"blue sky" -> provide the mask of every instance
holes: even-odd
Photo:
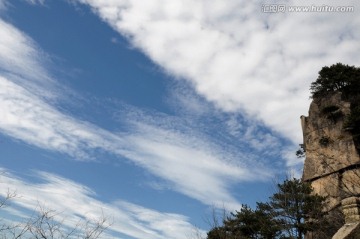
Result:
[[[299,117],[306,114],[309,106],[309,84],[316,79],[320,67],[338,62],[359,66],[360,18],[358,1],[332,1],[332,6],[354,6],[354,12],[304,12],[262,13],[262,4],[274,4],[270,1],[253,3],[240,0],[150,0],[146,1],[126,0],[111,1],[91,0],[0,0],[0,108],[1,196],[9,190],[15,190],[20,197],[14,200],[14,207],[6,209],[3,214],[25,216],[27,211],[36,209],[39,204],[63,212],[70,225],[80,217],[92,218],[103,213],[114,220],[111,229],[103,236],[126,239],[141,238],[190,239],[196,225],[203,232],[210,228],[205,219],[213,208],[239,209],[242,203],[254,205],[256,201],[264,201],[270,195],[274,180],[290,173],[297,176],[301,175],[302,161],[295,156],[295,151],[302,138]],[[296,5],[298,1],[286,1],[286,7]],[[311,6],[315,2],[301,1],[302,5]],[[329,4],[324,1],[316,1],[316,5]]]

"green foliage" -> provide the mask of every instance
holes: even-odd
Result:
[[[329,67],[327,65],[320,70],[319,75],[316,81],[312,83],[310,88],[311,92],[313,98],[318,98],[326,96],[336,91],[342,92],[345,97],[350,97],[349,96],[354,94],[358,94],[360,89],[360,69],[354,66],[345,65],[341,63],[337,63]]]
[[[280,234],[280,228],[276,221],[273,218],[268,204],[258,203],[256,210],[251,209],[248,205],[243,205],[239,212],[237,211],[223,221],[223,226],[214,228],[208,232],[208,239],[235,239],[239,238],[246,239],[272,239]]]
[[[271,207],[268,203],[261,203],[257,202],[257,208],[256,212],[259,219],[259,233],[262,237],[261,238],[267,239],[271,239],[275,238],[281,234],[281,226],[278,221],[274,219],[273,209]]]
[[[306,151],[304,144],[299,144],[300,148],[296,151],[296,156],[299,158],[301,158],[305,157]]]
[[[241,236],[247,238],[254,238],[259,229],[259,218],[257,218],[256,212],[246,205],[243,205],[241,209],[241,210],[231,214],[232,217],[224,221],[224,226],[226,230],[227,231],[232,235],[239,237]]]
[[[231,239],[236,238],[231,235],[227,235],[227,233],[224,227],[213,227],[207,234],[207,239]]]
[[[319,229],[319,224],[320,220],[324,215],[322,211],[324,204],[324,198],[317,195],[312,194],[312,189],[309,183],[305,183],[298,179],[285,180],[282,184],[277,184],[277,191],[269,198],[269,202],[265,203],[258,203],[255,211],[245,204],[239,211],[232,213],[230,217],[224,219],[222,226],[217,226],[208,232],[208,239],[275,239],[273,238],[283,239],[288,238],[299,239],[304,237],[305,233]]]
[[[225,228],[232,234],[237,235],[242,235],[243,238],[259,238],[270,239],[275,238],[275,236],[279,234],[280,229],[276,221],[274,221],[271,213],[271,209],[268,204],[258,203],[256,210],[252,210],[249,206],[244,205],[242,209],[234,214],[232,214],[233,218],[227,220],[224,223]]]
[[[310,184],[303,182],[299,179],[293,179],[289,180],[285,180],[282,184],[277,185],[278,190],[270,199],[269,204],[273,211],[275,219],[282,224],[283,235],[292,238],[302,239],[306,232],[315,230],[318,228],[317,221],[324,216],[322,211],[324,204],[325,198],[321,197],[322,196],[312,194],[312,188]]]
[[[311,84],[310,88],[313,99],[318,99],[329,96],[335,92],[340,92],[342,99],[350,102],[350,114],[346,116],[344,128],[352,133],[355,145],[360,154],[360,82],[360,68],[353,66],[345,65],[340,62],[329,67],[327,65],[320,70],[317,80]],[[328,114],[328,118],[331,119],[335,122],[339,117],[343,117],[342,112],[335,110],[335,107],[326,107],[321,111]]]

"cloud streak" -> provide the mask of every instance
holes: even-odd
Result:
[[[100,149],[107,150],[115,144],[124,145],[123,141],[118,137],[106,131],[84,122],[78,121],[61,113],[36,95],[6,78],[0,76],[0,96],[1,100],[0,105],[1,109],[0,114],[1,118],[0,123],[0,132],[45,149],[58,151],[67,154],[78,159],[87,159],[90,155],[86,151]]]
[[[0,19],[0,35],[2,36],[0,40],[0,70],[2,76],[7,75],[11,77],[13,81],[20,83],[40,96],[50,98],[55,96],[54,90],[51,95],[45,90],[42,89],[47,88],[48,91],[50,88],[55,89],[54,82],[49,75],[45,67],[43,67],[50,63],[47,62],[48,56],[39,49],[31,38],[10,24]],[[26,80],[24,80],[24,76],[26,76]],[[44,88],[38,87],[42,85]],[[2,4],[5,5],[6,1]]]
[[[174,118],[162,115],[158,117],[154,115],[146,118],[141,110],[132,115],[131,110],[127,109],[120,114],[131,116],[125,121],[130,126],[128,131],[114,133],[88,122],[79,120],[72,116],[64,113],[56,107],[59,92],[55,89],[56,81],[52,80],[45,68],[38,51],[31,39],[11,25],[2,21],[5,30],[1,29],[6,36],[6,40],[0,39],[0,44],[6,52],[19,46],[24,52],[16,50],[10,54],[0,54],[0,132],[10,137],[17,139],[44,149],[66,154],[78,160],[95,160],[97,155],[104,153],[109,153],[115,155],[121,160],[127,159],[142,167],[171,184],[171,189],[186,195],[208,205],[224,205],[232,209],[239,208],[240,204],[231,193],[231,186],[241,181],[266,179],[271,173],[267,167],[255,160],[253,155],[238,152],[233,146],[224,145],[217,141],[210,140],[206,134],[202,134],[197,129],[198,125],[181,126],[183,122],[174,123]],[[47,96],[41,96],[43,91],[47,92]],[[163,122],[162,126],[153,122]],[[129,122],[140,122],[133,125]],[[33,68],[27,68],[27,63]]]
[[[91,124],[77,120],[60,112],[25,89],[0,76],[0,131],[4,134],[48,150],[60,152],[79,160],[95,159],[103,151],[127,158],[156,175],[171,183],[173,189],[209,205],[213,204],[220,205],[225,204],[232,208],[239,208],[237,200],[230,195],[230,185],[240,181],[244,181],[264,179],[270,176],[270,172],[266,172],[262,166],[254,161],[250,161],[253,155],[236,152],[228,146],[226,150],[221,146],[207,141],[206,137],[197,136],[196,133],[177,132],[175,124],[175,129],[170,129],[165,126],[153,125],[146,120],[142,123],[134,124],[131,131],[115,134]],[[254,165],[258,164],[257,170],[249,170],[250,165]],[[141,122],[139,118],[131,118],[131,121]]]
[[[17,197],[11,203],[19,206],[17,214],[26,218],[31,216],[26,213],[24,209],[32,211],[39,209],[39,205],[47,209],[55,210],[60,213],[62,217],[67,218],[63,222],[67,226],[71,228],[75,226],[80,219],[95,220],[104,215],[108,223],[113,223],[104,236],[121,238],[125,235],[131,238],[168,239],[182,239],[186,235],[190,235],[193,231],[193,227],[190,223],[188,218],[179,214],[166,213],[157,211],[121,200],[109,203],[105,203],[95,199],[96,193],[87,187],[56,175],[44,172],[36,172],[35,178],[42,182],[35,183],[16,177],[4,169],[1,169],[0,186],[0,196],[6,196],[7,189],[16,191]],[[7,211],[12,214],[13,210]]]
[[[229,193],[231,185],[236,182],[256,180],[255,175],[266,178],[266,173],[260,172],[250,171],[247,165],[234,165],[233,156],[224,150],[209,149],[210,145],[199,143],[199,139],[194,138],[192,139],[187,135],[177,135],[176,133],[147,126],[140,127],[141,135],[129,138],[130,142],[136,147],[132,154],[127,156],[136,162],[146,168],[151,172],[171,182],[174,188],[184,194],[197,199],[209,205],[213,204],[220,207],[225,204],[227,208],[232,209],[239,208],[240,205],[234,197]],[[243,160],[239,159],[240,163]]]
[[[308,90],[311,81],[315,80],[322,66],[340,62],[351,64],[360,64],[356,53],[360,50],[358,30],[360,18],[358,12],[342,13],[300,13],[268,14],[261,12],[261,5],[241,0],[227,0],[203,1],[179,0],[172,1],[154,0],[145,2],[126,0],[105,2],[98,0],[76,0],[90,6],[96,14],[121,34],[128,37],[132,44],[143,52],[170,74],[188,80],[199,93],[225,111],[241,111],[246,115],[264,122],[265,124],[296,143],[301,142],[301,132],[298,120],[299,115],[306,113],[309,95]],[[346,5],[355,6],[355,12],[360,7],[358,1],[334,1],[333,6]],[[301,5],[313,5],[314,1],[302,1]],[[286,1],[287,6],[296,5],[298,1]],[[317,1],[315,5],[330,4],[325,1]]]
[[[254,174],[258,178],[262,175],[265,179],[268,175],[260,167],[258,172],[249,171],[246,156],[239,153],[232,154],[226,150],[201,138],[184,133],[176,133],[172,130],[152,125],[147,122],[135,125],[131,132],[114,134],[86,122],[79,121],[58,111],[27,90],[0,76],[0,131],[4,134],[41,148],[66,154],[79,160],[95,159],[99,153],[106,152],[127,158],[158,176],[173,184],[173,190],[178,191],[209,205],[216,203],[218,205],[227,204],[236,209],[239,205],[229,192],[229,186],[237,181],[255,180]],[[244,164],[235,163],[235,154],[239,162],[244,162]],[[208,188],[210,182],[212,186]]]

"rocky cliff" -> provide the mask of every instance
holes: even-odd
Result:
[[[313,100],[310,106],[308,117],[302,116],[301,121],[303,130],[304,148],[306,151],[306,157],[304,165],[303,180],[311,183],[315,192],[328,198],[328,210],[338,207],[341,203],[342,199],[352,196],[360,196],[360,159],[351,129],[347,128],[346,123],[347,118],[350,113],[351,103],[342,99],[340,91],[333,94]]]

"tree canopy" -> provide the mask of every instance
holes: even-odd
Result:
[[[313,193],[311,185],[298,179],[293,178],[286,180],[282,183],[277,185],[277,191],[269,198],[269,202],[264,203],[258,202],[255,210],[244,204],[242,208],[223,220],[223,225],[214,228],[208,232],[208,239],[272,239],[276,238],[281,239],[300,239],[304,237],[307,232],[315,231],[320,229],[319,225],[322,221],[325,198]]]
[[[323,216],[323,211],[325,198],[318,195],[312,194],[313,190],[310,184],[306,182],[303,182],[299,179],[293,179],[289,180],[285,180],[282,184],[277,184],[277,191],[270,199],[269,205],[272,211],[272,214],[275,219],[281,226],[283,238],[292,238],[301,239],[309,231],[313,231],[318,229],[318,222]]]
[[[342,92],[344,97],[350,97],[356,94],[357,96],[360,92],[360,68],[353,66],[345,65],[341,63],[337,63],[329,67],[325,66],[319,71],[319,75],[316,81],[311,84],[310,89],[313,98],[318,98],[326,96],[336,91]]]

